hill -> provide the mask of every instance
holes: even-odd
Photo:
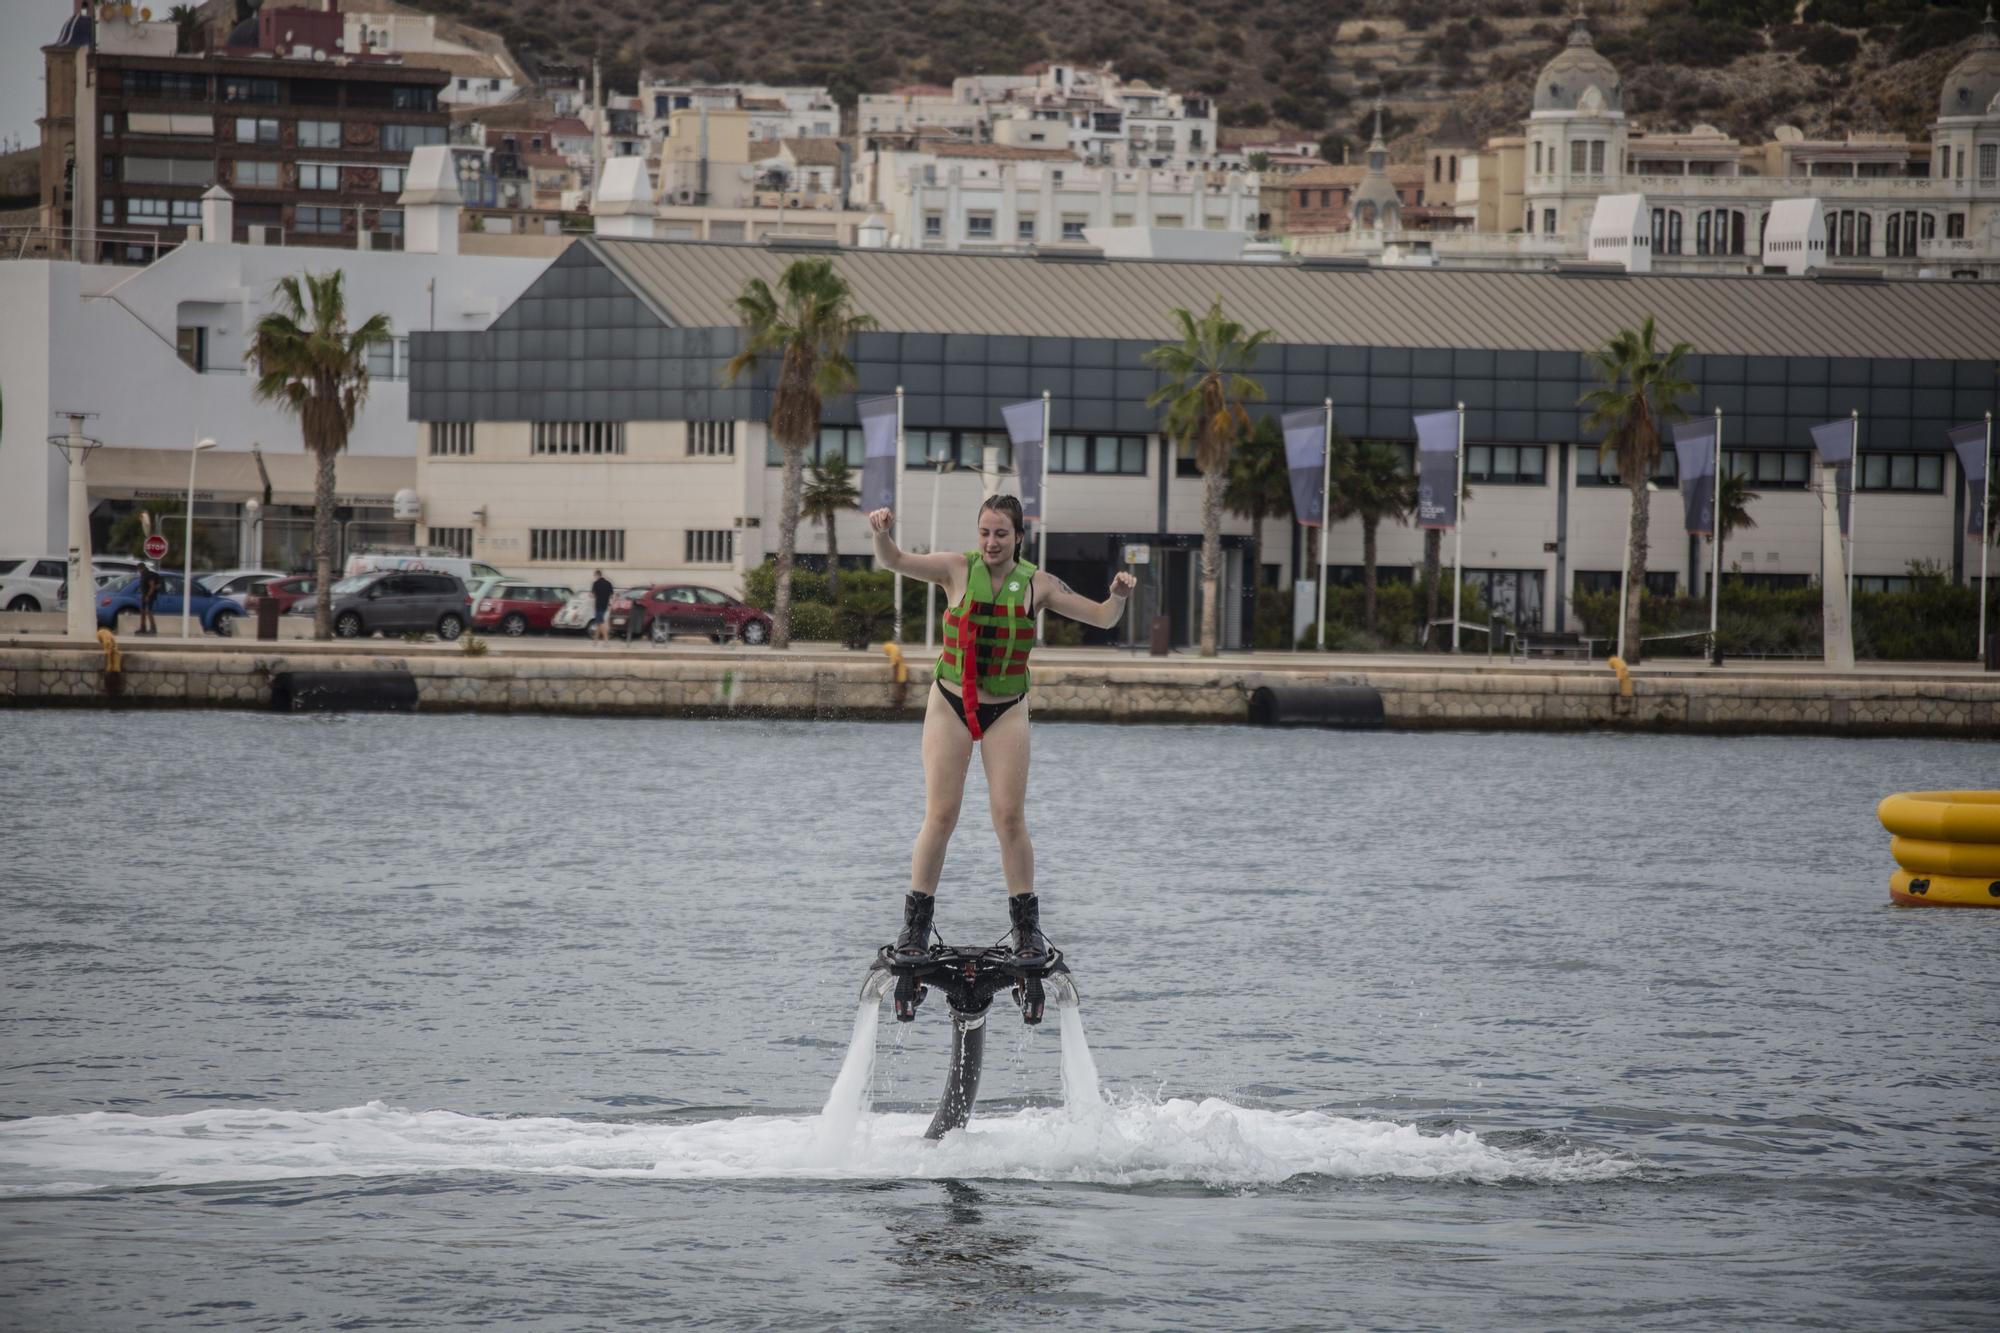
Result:
[[[582,67],[599,56],[612,86],[630,88],[641,71],[690,80],[826,84],[846,104],[859,92],[1015,69],[1046,59],[1112,63],[1122,75],[1216,97],[1226,125],[1282,124],[1365,143],[1368,100],[1379,94],[1389,102],[1392,135],[1422,134],[1455,101],[1478,134],[1516,125],[1527,114],[1534,74],[1563,43],[1570,25],[1567,0],[1263,0],[888,0],[861,6],[830,0],[675,0],[661,5],[635,0],[413,0],[416,6],[499,32],[524,62]],[[1767,137],[1774,123],[1791,123],[1815,136],[1862,132],[1926,133],[1940,80],[1979,25],[1978,0],[1600,0],[1588,8],[1596,44],[1626,73],[1628,112],[1651,127],[1672,130],[1703,121],[1752,140]]]

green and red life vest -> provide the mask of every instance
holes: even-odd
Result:
[[[935,666],[936,678],[960,686],[969,730],[978,739],[977,709],[983,695],[994,701],[1023,696],[1029,685],[1028,661],[1035,637],[1034,617],[1026,610],[1036,566],[1019,559],[996,595],[985,561],[975,552],[968,552],[969,569],[965,595],[944,618],[944,646]],[[969,652],[972,669],[964,667]]]

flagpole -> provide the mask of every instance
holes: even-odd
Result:
[[[1712,664],[1716,659],[1719,621],[1720,553],[1722,546],[1721,528],[1723,524],[1721,509],[1721,493],[1723,460],[1722,437],[1723,410],[1719,406],[1715,410],[1715,437],[1713,471],[1711,481],[1711,526],[1710,651]]]
[[[1851,409],[1850,467],[1851,471],[1847,555],[1847,585],[1848,615],[1852,618],[1855,574],[1858,551],[1856,536],[1858,520],[1858,500],[1862,482],[1862,462],[1859,446],[1858,409]]]
[[[899,384],[896,389],[896,453],[893,476],[893,538],[900,548],[901,495],[905,456],[904,423],[904,388]],[[903,643],[903,598],[902,575],[899,569],[893,576],[894,615],[893,624],[893,639],[898,644]],[[927,623],[927,648],[930,628]]]
[[[1325,420],[1323,438],[1323,472],[1322,503],[1317,541],[1318,555],[1318,575],[1316,585],[1316,595],[1319,601],[1318,614],[1317,646],[1319,651],[1325,651],[1326,572],[1328,567],[1327,544],[1330,506],[1331,444],[1333,400],[1329,397],[1324,400]]]
[[[1985,415],[1986,434],[1983,457],[1985,474],[1982,479],[1980,588],[1978,630],[1975,646],[1975,661],[1983,662],[1985,658],[1985,640],[1986,608],[1988,597],[1988,554],[1992,541],[1991,523],[1992,519],[1991,508],[1993,452],[1993,414],[1989,410]]]
[[[1039,520],[1037,538],[1037,567],[1045,570],[1049,519],[1053,445],[1050,431],[1051,419],[1051,392],[1045,389],[1043,393],[1042,432],[1042,458],[1040,486]],[[1036,642],[1039,646],[1043,641],[1045,610],[1038,604],[1036,618]]]
[[[1463,520],[1462,507],[1464,471],[1464,404],[1460,401],[1457,405],[1457,435],[1456,486],[1453,506],[1454,530],[1452,620],[1452,651],[1455,655],[1460,649],[1460,631],[1462,583],[1462,532]]]

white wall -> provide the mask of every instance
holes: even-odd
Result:
[[[0,534],[38,549],[61,550],[67,542],[67,507],[54,489],[46,511],[17,499],[19,485],[62,487],[61,469],[49,470],[43,437],[57,429],[47,414],[70,408],[97,413],[87,430],[107,445],[123,449],[185,451],[197,438],[214,437],[221,452],[247,452],[254,442],[274,456],[304,452],[296,420],[252,398],[252,378],[241,367],[245,332],[270,305],[273,285],[281,275],[344,271],[350,323],[378,312],[389,314],[397,336],[433,327],[428,282],[435,280],[436,329],[482,329],[547,267],[536,258],[189,244],[144,269],[47,261],[1,263],[0,375],[8,389],[4,447],[0,447]],[[406,380],[374,380],[348,447],[353,454],[408,458],[414,453]],[[209,331],[211,371],[199,374],[180,360],[174,342],[182,311]],[[92,467],[92,490],[119,484],[103,467]]]

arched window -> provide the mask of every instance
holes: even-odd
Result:
[[[1454,154],[1449,160],[1449,181],[1456,182],[1459,177],[1459,158]]]
[[[1711,245],[1711,214],[1705,210],[1696,213],[1696,255],[1706,255],[1710,253]]]
[[[1667,238],[1666,253],[1673,255],[1683,254],[1683,214],[1677,210],[1670,210],[1667,215]]]
[[[1538,175],[1542,174],[1542,145],[1540,141],[1535,141],[1533,145],[1533,166],[1534,174]]]
[[[1373,226],[1375,222],[1375,207],[1373,203],[1364,201],[1359,206],[1357,215],[1361,224],[1365,226]]]
[[[1872,255],[1872,215],[1864,211],[1858,214],[1856,224],[1856,254],[1863,256]]]
[[[1663,209],[1656,208],[1651,211],[1651,250],[1655,253],[1665,253],[1665,213]]]
[[[1433,179],[1434,183],[1443,181],[1443,157],[1440,155],[1433,158]]]

